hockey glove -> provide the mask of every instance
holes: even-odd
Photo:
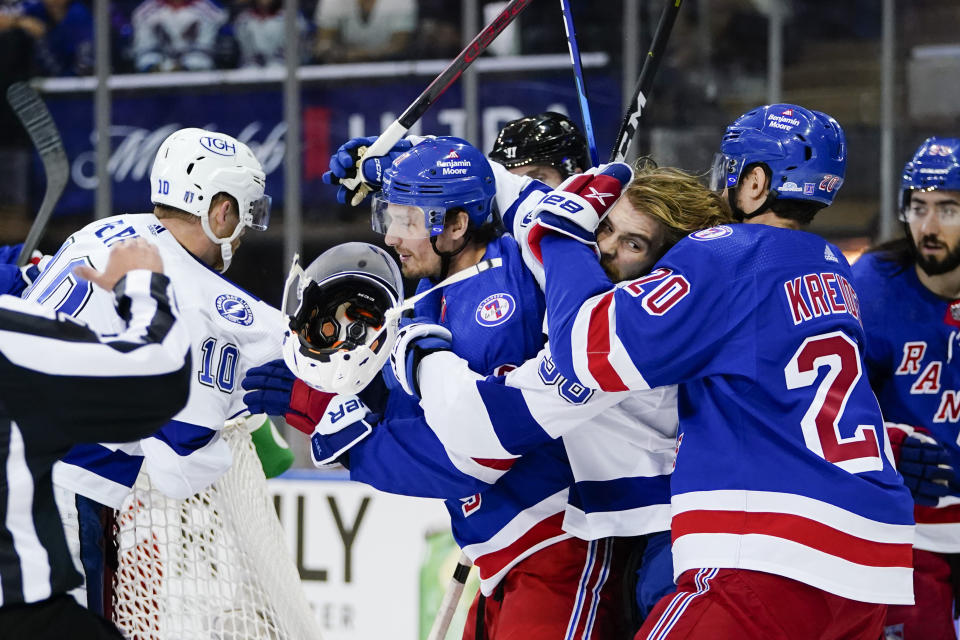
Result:
[[[365,148],[377,141],[377,136],[353,138],[342,145],[330,159],[330,170],[324,173],[322,177],[323,182],[327,184],[340,184],[340,180],[357,177],[357,163]],[[372,186],[374,191],[379,190],[383,171],[391,165],[394,159],[411,148],[414,143],[407,139],[402,139],[384,156],[368,158],[363,162],[363,181]],[[340,204],[349,203],[353,192],[343,186],[339,186],[337,194],[337,199]]]
[[[407,394],[420,398],[420,392],[417,374],[420,362],[425,356],[437,351],[448,350],[452,349],[452,335],[449,330],[442,326],[435,324],[420,322],[415,322],[405,326],[400,329],[390,357],[390,361],[393,372],[400,385]]]
[[[306,413],[314,425],[310,434],[311,444],[311,456],[316,467],[336,463],[339,457],[370,434],[372,430],[372,423],[366,419],[371,412],[358,397],[353,395],[337,395],[315,390],[298,380],[295,384],[291,408]]]
[[[43,256],[39,251],[34,251],[30,261],[22,267],[18,267],[15,262],[19,254],[19,248],[23,245],[0,247],[0,294],[5,294],[18,296],[37,279],[44,268],[52,260],[52,256]],[[12,249],[16,249],[15,253]]]
[[[954,471],[950,463],[950,457],[945,448],[929,435],[916,431],[904,438],[900,446],[898,469],[903,477],[905,485],[913,496],[916,503],[923,506],[936,506],[940,498],[952,493],[950,485],[954,479]]]
[[[332,463],[349,448],[367,436],[373,427],[364,419],[370,411],[356,396],[344,396],[318,391],[295,377],[289,370],[283,360],[275,360],[261,366],[250,369],[240,385],[249,392],[244,395],[244,402],[252,413],[263,413],[283,416],[287,424],[311,437],[311,454],[315,464],[319,466]]]
[[[535,259],[542,264],[540,242],[548,233],[565,235],[591,247],[596,251],[596,229],[600,221],[619,198],[622,190],[633,179],[633,173],[629,165],[622,163],[613,163],[590,169],[586,173],[572,176],[542,198],[536,209],[534,222],[527,236],[527,242]]]
[[[240,386],[248,392],[243,397],[243,401],[252,414],[265,414],[273,416],[284,416],[289,412],[290,398],[294,383],[298,378],[291,372],[283,360],[279,359],[248,370]]]

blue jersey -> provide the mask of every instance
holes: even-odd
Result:
[[[520,560],[551,544],[572,537],[562,528],[568,493],[573,477],[562,443],[554,440],[521,459],[471,457],[446,450],[415,403],[396,402],[393,392],[384,418],[367,438],[349,450],[350,478],[392,493],[445,498],[455,540],[478,567],[483,591],[489,595],[502,577]],[[524,265],[517,243],[507,235],[489,242],[484,258],[503,258],[502,266],[449,286],[417,304],[416,315],[446,326],[453,334],[453,350],[477,370],[487,374],[504,365],[519,365],[534,356],[543,345],[542,324],[545,304],[542,292]],[[434,284],[422,281],[421,290]]]
[[[878,405],[863,369],[864,334],[849,266],[839,249],[812,234],[762,225],[732,225],[696,232],[673,247],[646,277],[612,286],[588,247],[569,239],[554,236],[543,239],[549,331],[555,363],[564,375],[589,387],[612,391],[678,384],[679,442],[676,468],[671,481],[675,573],[702,567],[742,568],[779,574],[844,597],[867,602],[912,604],[912,501],[894,467]]]
[[[868,253],[853,266],[856,287],[862,300],[864,326],[867,338],[865,359],[870,380],[886,421],[924,428],[951,453],[954,468],[960,468],[960,368],[951,361],[955,354],[960,361],[960,324],[949,314],[952,303],[937,296],[921,283],[912,264],[904,267],[876,253]],[[947,553],[960,553],[960,493],[941,499],[936,508],[917,507],[915,514],[917,525],[915,547],[926,550]]]

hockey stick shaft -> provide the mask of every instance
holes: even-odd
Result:
[[[502,267],[502,258],[491,258],[483,260],[477,264],[457,272],[453,274],[436,285],[421,293],[406,299],[403,303],[387,310],[385,316],[387,321],[391,321],[399,317],[403,312],[414,308],[415,304],[419,301],[437,290],[449,285],[462,281],[475,276],[489,269]]]
[[[682,0],[666,0],[664,9],[661,15],[649,50],[645,58],[633,96],[628,104],[624,118],[611,154],[610,162],[621,162],[626,159],[632,142],[637,131],[641,115],[672,31]]]
[[[461,553],[451,579],[444,594],[440,607],[429,634],[426,640],[442,640],[446,635],[455,612],[471,569],[472,563],[466,555]]]
[[[57,202],[62,194],[67,182],[69,168],[61,137],[47,107],[34,89],[25,82],[11,84],[7,91],[7,99],[32,140],[40,156],[46,176],[46,184],[44,196],[38,213],[29,231],[17,260],[19,267],[26,264],[44,232]]]
[[[572,13],[569,0],[560,0],[568,46],[574,73],[575,84],[586,138],[592,166],[598,166],[599,159],[589,107],[587,92],[583,75],[581,58],[576,38]]]
[[[360,203],[370,190],[369,186],[362,181],[362,171],[359,170],[365,158],[385,155],[407,132],[437,100],[486,49],[495,39],[533,0],[511,0],[499,15],[485,27],[406,109],[395,121],[388,126],[373,144],[366,148],[356,163],[358,169],[356,177],[341,180],[340,184],[355,192],[351,202],[355,206]]]

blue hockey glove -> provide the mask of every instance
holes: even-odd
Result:
[[[632,168],[624,163],[613,163],[593,168],[582,174],[571,176],[552,191],[543,196],[535,212],[536,217],[527,236],[527,243],[535,259],[542,264],[540,242],[548,233],[565,235],[591,247],[596,251],[595,231],[600,221],[619,198],[622,190],[633,178]]]
[[[367,419],[371,412],[358,397],[353,395],[337,395],[316,391],[310,409],[311,419],[315,419],[315,426],[311,438],[311,456],[315,466],[323,466],[336,463],[339,457],[370,434],[372,430],[372,420]]]
[[[327,184],[339,184],[341,180],[357,177],[357,161],[362,153],[362,149],[376,142],[377,136],[354,138],[344,143],[330,159],[330,170],[324,173],[322,177],[323,182]],[[363,164],[363,180],[378,190],[380,186],[383,171],[391,165],[394,159],[411,148],[413,144],[410,140],[402,139],[384,156],[379,156],[366,159]],[[352,196],[352,192],[340,185],[337,194],[338,203],[346,204]]]
[[[390,357],[390,361],[393,372],[403,390],[408,394],[420,398],[420,392],[417,377],[417,370],[420,362],[425,356],[437,351],[452,349],[452,335],[449,330],[440,325],[421,322],[415,322],[405,326],[400,329]]]
[[[37,279],[45,266],[52,260],[52,256],[43,256],[39,251],[34,251],[29,262],[21,268],[15,264],[22,245],[9,245],[0,247],[0,294],[5,294],[18,296]]]
[[[294,383],[297,379],[281,358],[248,370],[245,377],[241,383],[241,387],[249,392],[243,396],[243,401],[252,414],[265,414],[273,416],[284,416],[289,410],[290,398]]]
[[[334,463],[338,457],[370,433],[373,426],[365,419],[370,412],[360,399],[351,395],[338,395],[316,390],[295,377],[289,370],[283,360],[274,360],[264,365],[250,369],[240,385],[249,392],[244,395],[244,402],[251,412],[282,416],[289,425],[311,437],[311,453],[314,463],[318,466]]]
[[[903,477],[905,486],[909,489],[916,503],[923,506],[935,506],[941,498],[952,493],[951,485],[954,481],[954,471],[951,465],[950,456],[943,446],[930,436],[919,432],[914,432],[903,439],[900,449],[898,469]]]

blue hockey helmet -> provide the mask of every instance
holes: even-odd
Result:
[[[960,138],[946,138],[930,137],[924,141],[904,168],[901,180],[901,207],[906,208],[909,204],[910,192],[916,190],[922,191],[949,190],[960,191]]]
[[[721,143],[720,153],[716,156],[711,177],[711,185],[715,191],[735,187],[739,182],[744,167],[757,163],[765,164],[771,174],[771,190],[777,199],[804,200],[830,205],[843,182],[846,163],[846,142],[844,133],[838,122],[829,115],[792,104],[776,104],[758,107],[737,118],[726,130]]]
[[[424,238],[442,234],[445,214],[450,209],[461,208],[467,212],[471,224],[478,227],[493,220],[493,203],[496,187],[492,168],[482,152],[464,140],[456,137],[442,136],[425,140],[394,160],[393,164],[383,172],[382,189],[373,199],[372,222],[373,229],[381,233],[412,238]]]

